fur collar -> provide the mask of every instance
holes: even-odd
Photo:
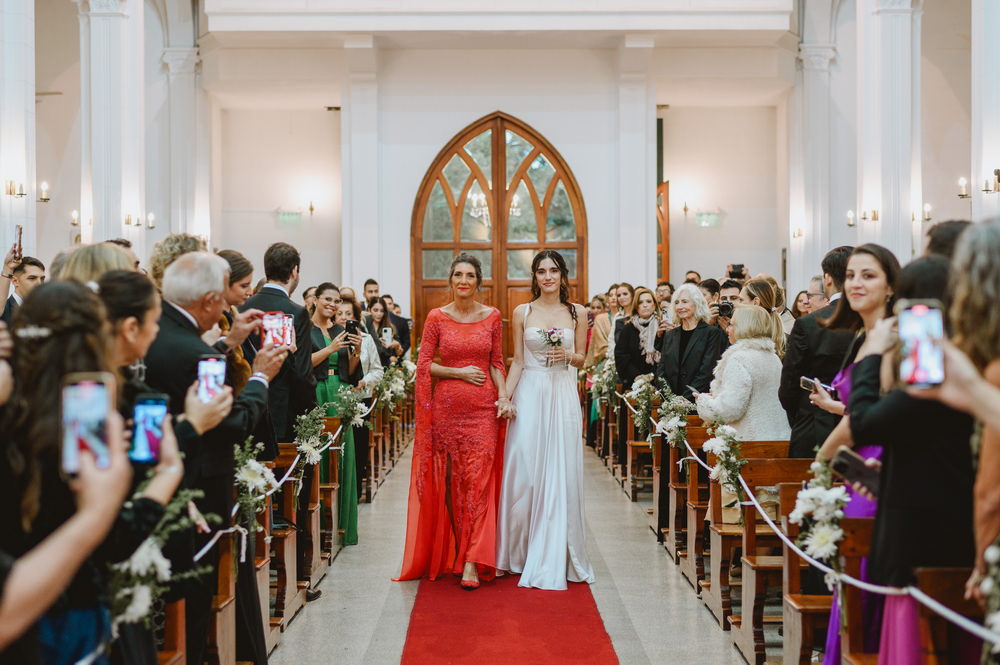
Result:
[[[773,340],[766,338],[749,338],[747,339],[739,339],[730,348],[730,350],[754,350],[775,353],[775,346]]]

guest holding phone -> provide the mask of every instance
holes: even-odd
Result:
[[[387,302],[382,298],[377,298],[372,300],[368,310],[370,315],[369,326],[369,332],[374,339],[379,349],[381,364],[385,366],[396,363],[398,358],[404,354],[395,325],[391,321]]]

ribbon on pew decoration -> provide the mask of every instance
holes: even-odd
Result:
[[[239,532],[241,535],[240,560],[241,563],[245,562],[247,540],[248,530],[239,525],[234,525],[226,529],[216,531],[208,542],[194,556],[193,561],[197,562],[209,552],[223,535],[230,533]]]
[[[741,475],[737,475],[738,480],[749,500],[744,504],[752,504],[758,513],[779,538],[802,559],[825,574],[838,581],[872,593],[883,595],[909,595],[935,613],[961,628],[994,645],[1000,645],[1000,633],[995,632],[961,615],[938,602],[915,586],[897,587],[873,584],[834,570],[807,554],[794,542],[784,532],[768,515]],[[684,460],[694,460],[709,472],[712,468],[699,458],[686,440],[685,445],[689,454]]]

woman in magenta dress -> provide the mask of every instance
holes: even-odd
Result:
[[[408,511],[406,545],[399,581],[426,577],[432,580],[445,573],[462,574],[462,588],[477,589],[480,577],[491,578],[496,572],[496,517],[503,457],[502,443],[505,432],[499,416],[508,414],[510,403],[505,392],[505,377],[502,353],[502,320],[499,311],[474,300],[482,281],[482,267],[475,257],[460,253],[451,264],[450,280],[454,301],[429,313],[424,325],[417,367],[416,400],[417,416]]]
[[[848,261],[843,295],[832,317],[820,323],[829,329],[845,329],[857,332],[856,341],[851,347],[845,366],[836,376],[831,384],[837,394],[836,400],[820,386],[810,398],[814,404],[832,413],[848,416],[845,405],[849,403],[852,371],[866,334],[882,319],[891,315],[895,297],[895,288],[900,268],[898,261],[891,251],[879,245],[867,244],[855,248]],[[872,653],[878,651],[884,597],[864,592],[862,598],[862,613],[865,630],[864,641],[865,652]],[[841,665],[841,644],[839,600],[835,594],[830,616],[823,665]],[[831,460],[841,445],[853,447],[848,418],[843,418],[824,443],[817,455],[818,459]],[[844,517],[863,518],[875,518],[877,503],[848,489],[850,500],[844,508]],[[854,449],[861,457],[881,459],[882,446],[868,445]],[[862,579],[867,580],[867,561],[862,560]]]

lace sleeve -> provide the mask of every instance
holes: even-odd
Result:
[[[490,365],[497,368],[505,374],[506,367],[504,362],[502,340],[503,327],[502,318],[499,314],[499,310],[493,310],[497,313],[496,320],[492,328],[492,341],[490,359]]]
[[[416,425],[414,439],[414,466],[413,471],[418,496],[422,497],[430,476],[431,466],[430,462],[432,447],[432,390],[431,365],[437,353],[440,338],[439,323],[433,309],[426,319],[422,335],[417,365],[415,395]]]

